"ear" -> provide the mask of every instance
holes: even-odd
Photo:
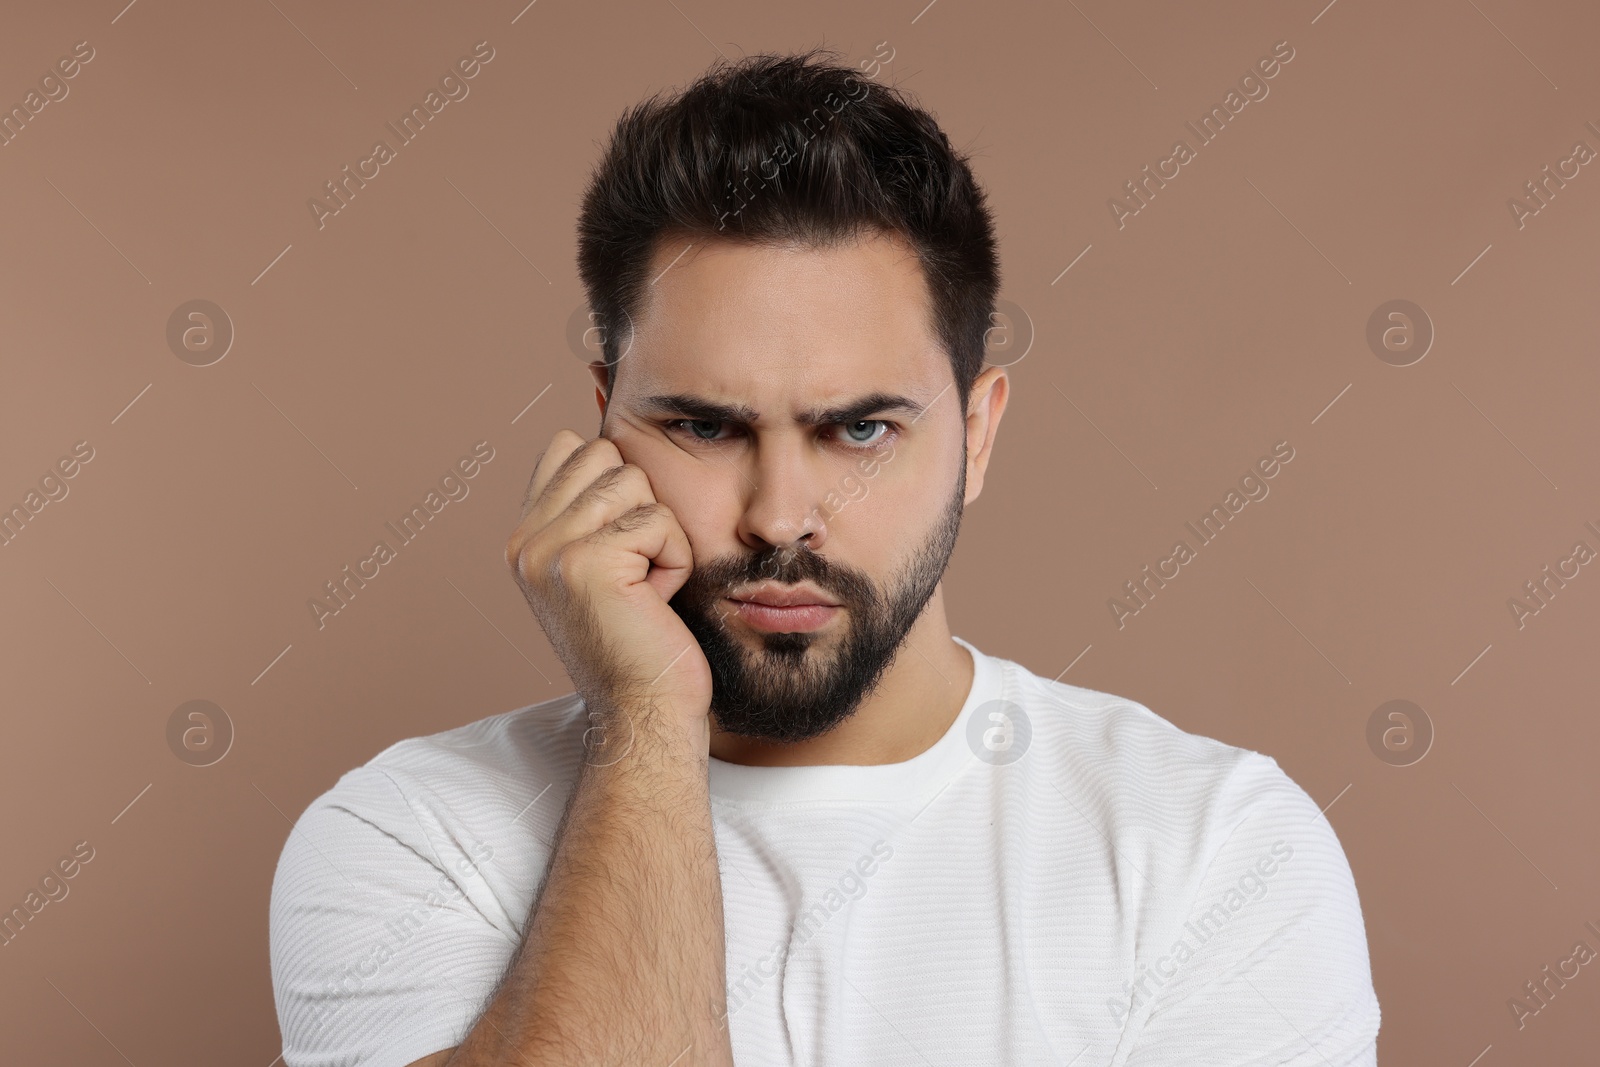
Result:
[[[974,382],[970,393],[965,427],[967,451],[966,485],[964,505],[973,502],[981,492],[994,441],[1008,400],[1009,380],[1003,367],[991,366],[983,371]]]
[[[608,376],[606,366],[602,360],[587,365],[590,372],[596,383],[596,402],[603,422],[607,406],[606,389]]]

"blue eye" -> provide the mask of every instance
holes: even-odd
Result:
[[[887,429],[887,423],[881,420],[860,420],[846,425],[846,433],[854,443],[866,443],[878,436],[874,431],[878,429]],[[864,426],[868,432],[864,435],[858,435],[856,431]]]
[[[870,419],[832,425],[827,432],[837,435],[841,428],[846,436],[833,438],[855,450],[868,446],[877,446],[893,435],[895,428],[888,420]],[[688,433],[694,440],[710,443],[721,443],[742,435],[738,427],[717,420],[681,418],[670,420],[664,425],[669,432],[677,434]]]

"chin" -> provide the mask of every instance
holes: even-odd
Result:
[[[742,715],[732,715],[714,700],[710,710],[718,729],[725,733],[749,740],[772,745],[789,745],[809,741],[829,733],[854,714],[853,708],[846,714],[819,720],[809,718],[805,721],[776,721],[766,716],[759,722],[754,722]]]
[[[781,659],[798,659],[801,654],[820,644],[826,643],[829,635],[823,631],[781,633],[752,631],[754,652],[771,654]]]

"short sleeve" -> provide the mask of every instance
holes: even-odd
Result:
[[[1171,936],[1141,950],[1131,994],[1135,1018],[1148,1011],[1125,1067],[1171,1067],[1194,1064],[1225,1064],[1237,1067],[1375,1067],[1380,1011],[1373,986],[1363,919],[1351,869],[1333,829],[1314,801],[1268,757],[1252,752],[1231,777],[1220,810],[1230,828],[1207,867],[1185,916],[1170,924]]]
[[[491,997],[516,945],[472,901],[484,899],[483,866],[493,862],[493,849],[485,842],[458,841],[425,830],[426,814],[418,815],[389,775],[370,765],[351,771],[300,815],[280,855],[271,892],[269,931],[272,979],[286,1067],[400,1067],[460,1043]]]

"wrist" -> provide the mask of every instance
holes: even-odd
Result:
[[[707,772],[711,729],[708,712],[686,721],[678,716],[665,714],[657,705],[630,707],[589,703],[589,726],[582,736],[584,769],[605,770],[632,764],[648,766],[656,773],[676,767],[704,778]]]

